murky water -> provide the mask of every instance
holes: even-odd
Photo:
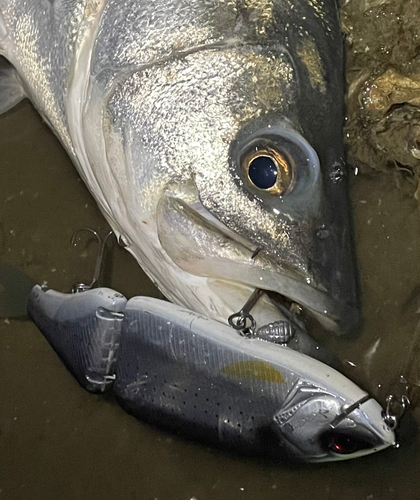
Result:
[[[414,407],[400,424],[400,448],[350,462],[294,467],[243,459],[188,442],[139,422],[127,414],[111,399],[89,394],[79,387],[31,322],[0,319],[0,500],[105,500],[272,499],[390,499],[418,500],[420,496],[420,411]],[[420,277],[420,238],[418,205],[410,189],[396,182],[395,173],[385,167],[352,176],[352,194],[363,306],[364,326],[358,336],[347,339],[324,339],[331,350],[340,355],[346,375],[373,393],[382,403],[388,393],[401,390],[399,375],[404,374],[413,385],[420,380],[420,359],[409,355],[417,335]],[[92,278],[96,246],[71,248],[69,239],[76,229],[89,225],[105,235],[107,226],[64,151],[27,101],[0,118],[0,157],[2,177],[0,184],[0,258],[24,271],[39,282],[47,281],[56,290],[68,291],[74,282]],[[103,283],[128,295],[160,295],[127,252],[114,245],[107,261]]]

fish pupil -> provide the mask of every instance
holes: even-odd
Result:
[[[267,156],[260,156],[253,159],[249,165],[248,174],[250,179],[255,186],[261,189],[268,189],[272,187],[276,184],[277,180],[278,172],[277,166],[273,159]]]

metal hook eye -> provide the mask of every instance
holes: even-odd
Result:
[[[410,400],[406,395],[402,395],[399,400],[391,393],[386,399],[386,405],[385,409],[383,413],[383,418],[386,424],[393,430],[397,427],[399,419],[402,417],[406,409],[410,404]]]
[[[228,319],[229,325],[238,331],[241,331],[244,336],[252,336],[255,332],[256,326],[256,322],[254,318],[249,314],[243,314],[241,310],[241,312],[231,315]]]
[[[247,337],[251,336],[255,333],[256,327],[256,322],[254,318],[250,313],[250,312],[264,292],[264,290],[256,288],[246,303],[239,312],[233,314],[228,318],[228,322],[230,326],[234,328],[235,330],[240,331],[242,335]],[[250,322],[249,326],[247,326],[247,322]]]
[[[98,250],[94,272],[93,278],[91,284],[87,285],[83,283],[76,284],[73,288],[73,293],[83,292],[91,289],[95,286],[100,286],[99,281],[101,271],[103,262],[104,255],[106,244],[110,236],[114,234],[112,230],[108,232],[103,240],[96,231],[90,228],[85,227],[77,230],[73,235],[71,239],[71,244],[76,247],[76,238],[78,234],[82,231],[88,231],[96,237],[98,244]]]

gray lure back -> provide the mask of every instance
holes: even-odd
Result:
[[[137,297],[128,301],[117,364],[114,391],[123,407],[130,413],[185,435],[193,436],[213,444],[217,443],[229,448],[241,449],[265,455],[284,454],[286,450],[279,448],[279,438],[271,424],[273,417],[282,405],[291,386],[299,377],[283,373],[270,363],[264,361],[260,351],[278,351],[285,348],[262,341],[243,338],[231,328],[176,306],[144,297]]]
[[[90,392],[103,392],[112,387],[121,406],[136,417],[179,433],[228,448],[265,456],[287,456],[288,450],[287,441],[280,438],[274,427],[274,416],[283,405],[292,387],[298,385],[301,377],[283,363],[279,363],[279,354],[283,351],[284,359],[312,360],[287,348],[257,339],[244,338],[231,328],[174,304],[146,297],[136,297],[128,301],[121,295],[111,289],[101,288],[74,294],[64,294],[37,286],[33,288],[28,300],[28,314],[81,385]]]

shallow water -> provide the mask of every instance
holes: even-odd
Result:
[[[111,399],[89,394],[79,387],[31,322],[0,319],[0,500],[75,500],[258,499],[348,499],[420,499],[420,413],[415,404],[401,422],[399,437],[401,447],[350,462],[294,467],[245,459],[203,447],[150,427],[129,416]],[[342,358],[346,374],[373,394],[383,403],[388,393],[402,391],[399,375],[404,374],[414,385],[420,377],[418,364],[409,353],[417,333],[420,277],[420,238],[418,205],[409,190],[396,188],[394,173],[367,171],[352,176],[352,198],[362,294],[364,325],[357,337],[346,339],[324,338],[330,349]],[[47,281],[52,288],[68,292],[74,282],[92,279],[96,245],[70,247],[70,237],[77,228],[89,226],[106,235],[107,226],[64,151],[28,102],[24,102],[0,118],[0,145],[2,172],[0,187],[0,258],[24,271],[39,282]],[[128,295],[160,295],[127,252],[114,245],[107,259],[103,283]]]

